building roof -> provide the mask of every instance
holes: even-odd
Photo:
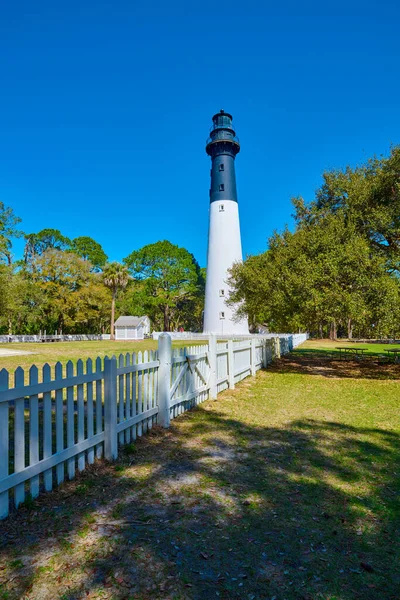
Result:
[[[115,326],[118,327],[137,327],[143,323],[149,317],[145,316],[140,316],[142,317],[134,316],[120,316],[115,322]]]

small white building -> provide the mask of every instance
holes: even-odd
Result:
[[[115,340],[127,340],[144,339],[144,337],[150,334],[150,319],[146,316],[139,317],[135,316],[120,316],[116,321],[114,326],[115,328]]]

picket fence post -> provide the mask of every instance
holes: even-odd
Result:
[[[280,339],[279,337],[275,337],[274,340],[274,357],[275,359],[279,359],[281,358],[280,345]]]
[[[209,353],[210,375],[210,399],[216,400],[218,392],[217,389],[217,339],[215,334],[211,334],[209,337]]]
[[[118,455],[117,424],[117,363],[116,358],[114,355],[110,360],[107,356],[104,361],[104,432],[105,436],[104,443],[104,455],[107,460],[111,461],[116,459]]]
[[[229,389],[235,389],[234,372],[234,351],[233,340],[231,339],[229,340],[228,341],[228,371],[229,385]]]
[[[268,341],[264,339],[262,349],[263,349],[262,358],[262,363],[263,369],[266,369],[268,365],[267,349]]]
[[[252,338],[251,341],[251,375],[254,376],[256,375],[256,342],[255,338]]]
[[[9,406],[8,402],[2,402],[0,405],[0,479],[9,475]],[[8,490],[0,494],[0,519],[7,517],[9,513],[9,493]],[[9,387],[9,374],[7,370],[3,369],[0,372],[0,391],[6,391]]]
[[[159,361],[158,380],[158,416],[157,420],[158,424],[165,428],[169,428],[170,424],[170,398],[171,380],[172,358],[172,349],[171,336],[166,333],[162,333],[158,339],[158,357]]]

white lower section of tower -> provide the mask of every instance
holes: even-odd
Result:
[[[230,290],[227,283],[228,273],[234,262],[242,261],[242,253],[238,206],[238,202],[227,200],[215,201],[210,204],[208,251],[204,319],[204,332],[219,334],[249,334],[247,319],[236,320],[234,307],[227,306],[226,303]]]

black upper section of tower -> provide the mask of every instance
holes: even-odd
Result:
[[[213,116],[213,125],[210,131],[210,135],[207,140],[206,151],[211,157],[221,154],[228,154],[234,157],[240,150],[240,144],[232,125],[232,115],[221,110],[221,111]]]
[[[237,195],[234,160],[236,155],[240,150],[240,145],[232,125],[232,116],[222,110],[213,117],[213,125],[211,129],[209,139],[207,140],[206,151],[211,157],[212,162],[211,173],[210,202],[229,200],[237,202]]]

